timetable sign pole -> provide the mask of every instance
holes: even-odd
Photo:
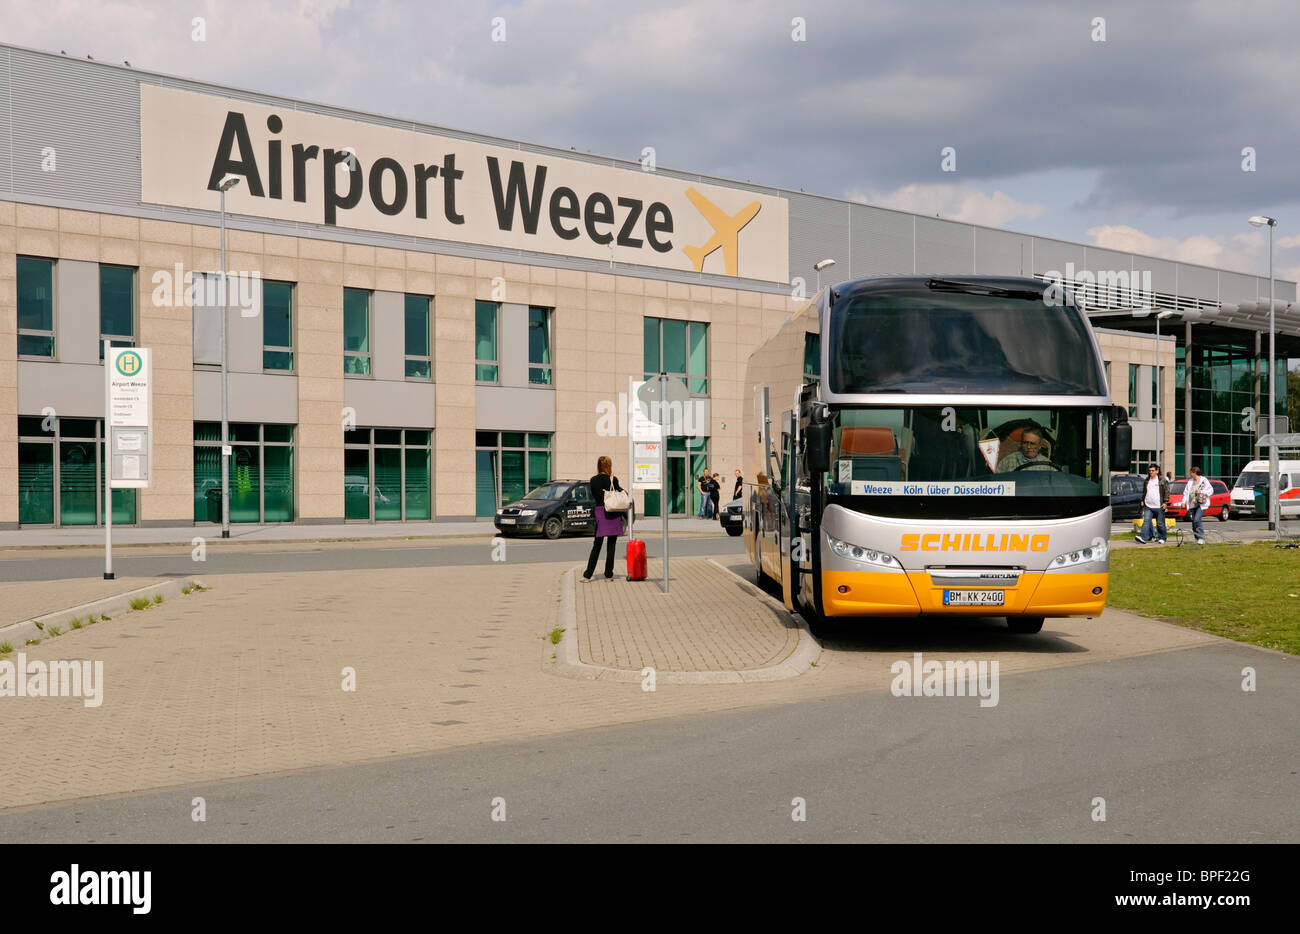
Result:
[[[112,489],[148,489],[152,484],[152,362],[150,349],[127,347],[114,348],[107,339],[104,347],[106,392],[105,417],[107,451],[104,494],[105,498],[106,560],[104,579],[113,579],[111,553]]]

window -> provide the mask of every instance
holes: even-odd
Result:
[[[1111,395],[1111,365],[1110,361],[1104,361],[1104,368],[1107,390],[1107,394]]]
[[[1162,380],[1164,367],[1159,367],[1153,366],[1149,368],[1151,377],[1151,397],[1150,401],[1151,411],[1150,419],[1157,420],[1161,418],[1160,405],[1161,401],[1160,396],[1160,380]]]
[[[17,352],[19,356],[54,358],[53,282],[54,260],[20,256],[16,260],[17,284]]]
[[[804,362],[803,371],[806,382],[818,382],[820,375],[820,338],[818,333],[806,332],[804,343]]]
[[[1140,475],[1145,479],[1149,465],[1157,464],[1156,457],[1156,452],[1153,450],[1133,450],[1131,456],[1130,473]],[[1160,476],[1164,476],[1163,469]]]
[[[527,491],[550,481],[552,468],[552,435],[545,433],[478,431],[476,437],[476,516],[493,517],[500,506],[523,497]]]
[[[100,359],[103,359],[103,340],[110,339],[114,347],[135,347],[134,283],[136,270],[132,267],[101,265],[99,269],[100,277]]]
[[[344,288],[344,375],[362,375],[367,376],[371,375],[370,308],[371,292],[362,290]]]
[[[432,378],[432,365],[430,327],[430,312],[431,300],[428,296],[404,295],[405,365],[405,378],[410,379],[428,380]]]
[[[689,322],[672,319],[645,318],[643,326],[644,372],[647,379],[662,372],[681,378],[691,394],[704,395],[708,393],[707,374],[707,322]]]
[[[349,520],[389,521],[430,519],[432,496],[432,432],[426,429],[359,428],[344,432],[345,476],[345,518]]]
[[[529,384],[548,385],[553,384],[553,371],[551,351],[551,324],[554,312],[550,309],[539,307],[530,307],[528,324],[529,360]]]
[[[1128,373],[1129,377],[1128,386],[1128,416],[1131,418],[1136,418],[1138,409],[1138,389],[1139,365],[1130,363],[1128,367]]]
[[[229,427],[231,454],[228,468],[230,523],[289,522],[294,520],[294,425],[231,423]],[[199,422],[194,424],[194,522],[221,522],[221,446],[219,422]]]
[[[490,302],[475,301],[475,337],[476,381],[481,382],[495,383],[499,381],[498,328],[498,317],[499,305]]]
[[[20,417],[18,421],[18,489],[20,525],[89,526],[103,525],[104,516],[105,445],[102,419]],[[136,522],[136,489],[113,489],[112,494],[113,524],[130,525]]]
[[[293,371],[293,283],[264,280],[262,284],[263,294],[262,310],[263,318],[263,369],[270,371]]]

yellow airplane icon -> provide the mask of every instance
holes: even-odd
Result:
[[[760,202],[754,201],[733,216],[728,214],[711,202],[693,186],[684,192],[714,229],[714,233],[707,242],[698,247],[683,246],[683,251],[692,261],[695,271],[701,271],[706,257],[719,248],[723,248],[726,275],[738,276],[738,234],[760,211]]]

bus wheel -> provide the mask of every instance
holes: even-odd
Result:
[[[1011,632],[1019,634],[1035,634],[1040,632],[1044,623],[1044,617],[1008,617],[1007,622]]]

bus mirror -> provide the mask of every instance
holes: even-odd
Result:
[[[1132,454],[1132,427],[1127,420],[1127,413],[1122,407],[1115,407],[1115,421],[1111,422],[1109,443],[1110,455],[1110,470],[1115,471],[1126,471],[1130,469]]]
[[[821,474],[829,470],[833,430],[831,422],[814,420],[810,420],[805,432],[805,461],[809,475]]]

